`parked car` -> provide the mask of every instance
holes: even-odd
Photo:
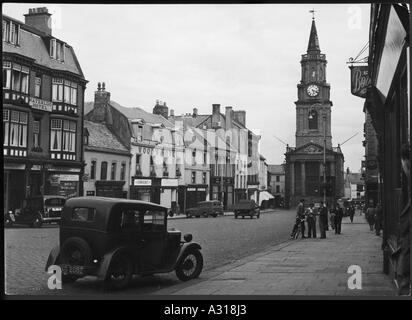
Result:
[[[211,200],[213,201],[206,201],[198,202],[196,207],[193,207],[186,210],[186,216],[189,218],[194,217],[192,216],[198,217],[202,216],[204,217],[213,216],[211,217],[216,217],[219,215],[224,215],[223,206],[221,202],[216,200]]]
[[[15,224],[27,224],[33,227],[41,227],[43,223],[47,223],[60,222],[62,210],[66,200],[66,197],[55,195],[40,195],[25,199],[23,202],[22,207],[8,212],[5,216],[5,226],[9,227]]]
[[[244,200],[241,200],[236,204],[232,206],[232,210],[234,211],[234,216],[237,220],[238,216],[240,216],[243,218],[248,215],[252,220],[255,215],[258,219],[260,216],[260,211],[259,207],[254,200],[248,200],[242,199]]]
[[[165,207],[153,203],[141,201],[115,198],[93,197],[78,197],[67,200],[63,210],[59,238],[59,245],[52,249],[46,264],[46,272],[51,265],[59,265],[62,270],[62,282],[69,283],[85,276],[96,276],[104,281],[109,288],[118,289],[126,287],[130,282],[133,275],[149,275],[174,271],[180,280],[185,281],[199,277],[203,267],[203,258],[200,245],[192,241],[192,234],[186,234],[181,240],[181,232],[177,230],[167,230],[167,216],[174,214]]]

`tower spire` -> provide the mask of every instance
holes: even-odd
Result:
[[[313,14],[312,20],[312,24],[310,34],[310,35],[307,52],[308,51],[316,51],[320,52],[319,42],[316,28],[314,15],[315,11],[313,8],[312,10],[308,11]]]

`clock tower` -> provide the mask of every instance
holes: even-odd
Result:
[[[344,159],[340,146],[332,147],[331,120],[330,86],[326,79],[326,68],[327,62],[325,54],[321,53],[314,17],[312,21],[307,52],[301,56],[301,79],[297,86],[297,93],[298,99],[295,103],[296,107],[296,147],[287,146],[285,164],[285,203],[290,206],[295,206],[302,199],[306,199],[307,203],[324,201],[330,206],[338,199],[344,196],[344,181],[343,177]]]
[[[308,46],[306,54],[302,54],[301,65],[301,78],[300,82],[297,86],[298,92],[298,100],[295,102],[296,106],[296,148],[312,142],[323,146],[324,141],[325,127],[326,125],[326,148],[332,148],[331,124],[331,109],[332,103],[330,100],[330,86],[326,81],[326,68],[327,62],[325,54],[321,54],[315,22],[313,17]]]

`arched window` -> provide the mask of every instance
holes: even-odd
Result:
[[[309,110],[309,114],[308,118],[309,122],[309,130],[314,130],[318,129],[318,115],[316,111],[314,110]]]

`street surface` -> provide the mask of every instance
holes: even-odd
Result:
[[[287,240],[294,222],[295,210],[290,211],[277,209],[274,211],[262,212],[259,219],[242,218],[236,219],[232,216],[226,216],[214,218],[169,219],[168,226],[180,230],[182,234],[189,233],[193,234],[193,241],[200,243],[204,260],[204,273],[200,274],[200,279],[213,269],[238,260],[249,255],[254,254]],[[58,227],[54,225],[46,225],[38,229],[23,226],[5,229],[5,240],[6,294],[58,294],[111,294],[102,288],[102,282],[92,277],[81,279],[72,284],[64,284],[62,290],[49,290],[47,286],[47,280],[49,276],[44,269],[47,258],[51,249],[58,244]],[[146,277],[135,277],[130,286],[120,293],[124,294],[134,294],[138,295],[155,293],[159,289],[167,288],[181,283],[173,273],[162,274]]]

